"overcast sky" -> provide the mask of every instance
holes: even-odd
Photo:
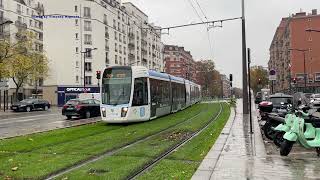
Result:
[[[179,29],[171,29],[169,35],[163,35],[163,43],[183,46],[192,53],[195,60],[206,59],[212,59],[216,62],[217,69],[226,74],[233,73],[235,78],[234,84],[238,87],[242,87],[242,80],[241,76],[242,72],[241,66],[242,62],[241,45],[241,20],[236,20],[232,22],[224,22],[222,28],[215,28],[210,30],[209,33],[212,49],[210,46],[206,26],[202,25],[198,26]],[[261,65],[266,67],[269,57],[269,47],[276,29],[280,22],[282,17],[286,17],[293,13],[302,11],[311,12],[311,9],[318,9],[320,12],[320,0],[246,0],[247,34],[247,46],[252,49],[252,60],[254,65]],[[194,11],[189,1],[191,1],[204,21],[205,20],[195,0],[123,0],[124,3],[128,1],[133,3],[149,16],[149,22],[153,22],[163,27],[175,25],[187,24],[193,22],[201,21]],[[241,0],[197,0],[205,14],[209,20],[218,20],[228,18],[241,17]]]

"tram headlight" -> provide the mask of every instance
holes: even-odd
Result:
[[[102,108],[101,110],[103,118],[104,117],[106,117],[106,108]]]
[[[128,111],[128,107],[123,107],[121,110],[121,117],[126,117]]]

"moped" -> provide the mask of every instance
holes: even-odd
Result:
[[[304,118],[308,118],[309,117],[309,113],[306,112],[309,110],[310,110],[310,108],[306,106],[301,106],[298,108],[299,109],[294,111],[291,106],[288,110],[289,114],[286,115],[283,121],[284,123],[279,124],[279,125],[272,129],[275,131],[273,139],[276,146],[277,145],[279,148],[284,140],[283,137],[285,133],[290,131],[290,130],[293,125],[295,118],[297,117],[296,114],[300,114],[300,116]],[[308,138],[308,135],[307,136]]]
[[[289,130],[285,129],[287,130],[283,137],[283,142],[281,143],[280,150],[280,155],[283,156],[287,156],[290,152],[292,149],[294,143],[298,141],[303,147],[308,148],[315,148],[318,156],[320,156],[320,114],[319,110],[315,109],[311,111],[309,111],[309,118],[304,117],[307,114],[302,114],[301,112],[296,114],[298,116],[292,116],[291,126]]]

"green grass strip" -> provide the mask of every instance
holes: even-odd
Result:
[[[177,151],[172,154],[158,164],[146,173],[137,179],[143,180],[154,179],[190,179],[199,166],[200,164],[219,136],[227,121],[230,115],[230,109],[228,105],[224,103],[224,110],[220,117],[198,136],[193,139],[182,147]]]
[[[151,121],[143,123],[139,123],[128,125],[111,125],[103,123],[92,125],[71,128],[63,130],[59,130],[10,139],[2,140],[0,149],[0,178],[9,177],[15,179],[40,179],[50,174],[71,166],[96,155],[98,155],[110,150],[117,148],[141,138],[146,137],[192,117],[204,110],[208,106],[204,104],[199,104],[192,107],[174,114]],[[14,171],[11,169],[16,167],[19,168]]]
[[[209,110],[201,114],[196,118],[180,125],[176,127],[171,128],[166,131],[143,142],[137,144],[119,152],[112,156],[104,158],[93,163],[91,163],[69,173],[56,179],[85,179],[89,179],[93,176],[92,171],[98,170],[104,173],[94,173],[94,177],[98,179],[125,179],[131,174],[136,171],[155,158],[184,139],[188,138],[191,134],[205,125],[211,118],[214,114],[218,114],[220,108],[219,104],[206,104],[209,106]],[[120,162],[122,166],[120,166],[127,170],[119,169],[115,168],[119,165],[117,161],[110,162],[116,158],[122,158],[124,157],[137,159],[133,162]]]

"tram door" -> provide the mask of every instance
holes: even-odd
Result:
[[[151,112],[150,117],[152,118],[156,117],[157,103],[158,99],[157,101],[157,81],[152,79],[150,79],[150,96],[151,102],[150,106],[151,110],[150,108]]]

